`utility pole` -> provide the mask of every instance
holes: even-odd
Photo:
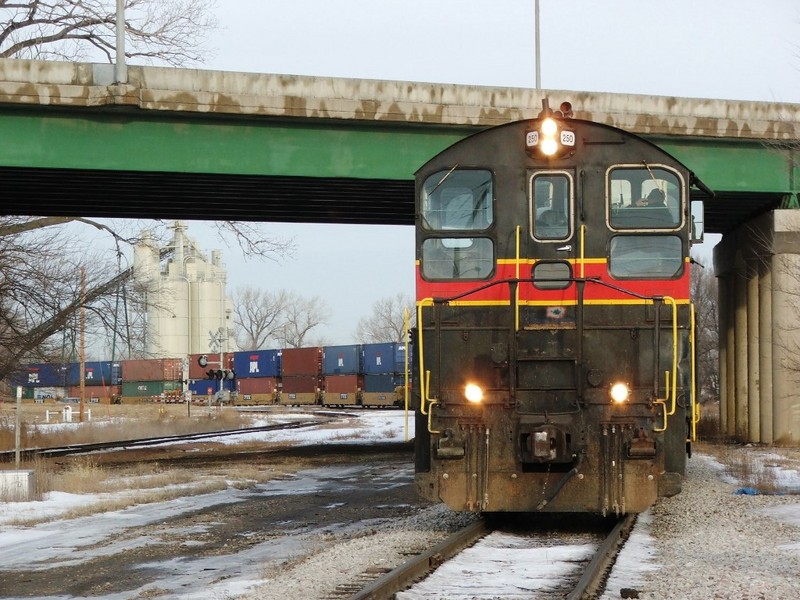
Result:
[[[540,51],[540,11],[539,0],[535,0],[535,86],[536,90],[541,90],[541,74]]]
[[[115,83],[119,84],[123,84],[128,82],[126,61],[125,56],[125,35],[124,0],[116,0],[116,51],[115,74]]]

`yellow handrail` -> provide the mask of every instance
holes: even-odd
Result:
[[[409,442],[409,343],[410,321],[408,308],[404,308],[404,368],[404,396],[405,418],[405,441]]]
[[[691,362],[691,437],[690,441],[696,441],[697,437],[697,427],[700,417],[700,406],[697,395],[696,366],[696,322],[695,307],[693,303],[690,303],[690,340]]]
[[[677,304],[673,297],[665,296],[663,298],[665,302],[671,305],[672,309],[672,375],[671,398],[671,407],[668,416],[675,414],[677,407],[676,395],[677,381],[678,343],[678,331]],[[671,395],[668,392],[667,396]],[[668,391],[670,386],[668,385]],[[668,399],[665,397],[665,401]]]
[[[583,278],[585,277],[585,240],[586,224],[581,224],[580,235],[580,277]]]
[[[433,400],[428,397],[430,377],[430,371],[425,371],[424,366],[423,333],[422,307],[426,305],[433,305],[433,298],[425,298],[417,302],[417,315],[418,345],[420,384],[420,411],[423,415],[427,415],[426,408],[426,402]]]
[[[516,238],[516,249],[515,272],[517,281],[520,279],[520,248],[521,226],[517,225],[515,234]],[[515,290],[515,331],[518,332],[519,330],[519,284],[517,283]]]
[[[670,384],[669,371],[665,371],[665,398],[662,399],[658,398],[654,400],[655,404],[661,405],[663,409],[663,428],[658,428],[654,427],[654,432],[661,432],[666,431],[667,427],[667,419],[668,415],[667,413],[666,402],[669,398],[670,394]]]
[[[439,403],[437,400],[430,400],[428,414],[428,432],[436,434],[437,433],[441,433],[441,430],[432,430],[432,410],[433,406]]]

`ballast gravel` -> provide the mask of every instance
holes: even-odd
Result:
[[[631,557],[631,549],[624,550],[611,576],[603,600],[626,597],[653,600],[800,600],[800,498],[796,495],[748,495],[735,493],[741,486],[726,477],[722,466],[708,455],[697,455],[690,460],[682,493],[674,497],[661,499],[646,513],[640,516],[633,533],[635,540],[632,549],[639,555]]]
[[[640,515],[631,537],[610,575],[601,599],[634,598],[652,600],[800,600],[800,497],[793,495],[736,495],[737,484],[726,478],[723,467],[708,455],[696,455],[690,460],[682,492],[678,496],[661,499],[649,511]],[[311,600],[336,597],[336,588],[357,581],[359,574],[387,571],[403,562],[408,555],[425,549],[471,521],[475,516],[454,513],[442,506],[432,506],[409,518],[379,524],[357,537],[322,546],[316,553],[263,575],[267,581],[242,598],[258,600],[300,598]]]

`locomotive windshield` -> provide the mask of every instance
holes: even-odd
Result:
[[[421,244],[421,273],[427,279],[481,279],[490,276],[494,269],[494,244],[489,237],[455,236],[458,232],[468,233],[485,230],[492,225],[494,219],[493,206],[493,182],[491,171],[474,169],[464,170],[453,169],[435,173],[427,178],[422,186],[420,212],[422,227],[433,234]],[[442,236],[442,232],[447,232],[448,236]]]
[[[564,240],[570,237],[570,210],[572,194],[571,179],[567,173],[561,172],[557,173],[538,173],[531,179],[531,196],[534,208],[531,212],[533,223],[531,229],[533,236],[540,240]]]
[[[492,204],[493,190],[491,173],[486,170],[454,170],[437,172],[427,178],[423,185],[421,196],[421,218],[426,229],[437,230],[459,230],[468,231],[483,230],[489,227],[493,221],[493,208]]]

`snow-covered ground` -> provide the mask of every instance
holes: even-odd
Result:
[[[722,464],[708,454],[694,454],[683,494],[661,502],[641,515],[609,578],[604,600],[618,599],[622,588],[640,589],[642,598],[741,598],[750,593],[750,598],[781,599],[800,598],[800,585],[781,573],[739,572],[734,568],[717,566],[713,561],[726,553],[716,551],[727,544],[753,558],[751,565],[758,565],[764,548],[771,549],[770,561],[785,562],[786,571],[797,574],[800,561],[800,500],[790,495],[753,495]],[[57,520],[72,508],[106,500],[110,494],[85,495],[51,492],[40,501],[0,504],[0,583],[3,570],[71,565],[80,566],[98,552],[108,552],[121,531],[161,521],[167,516],[193,512],[205,507],[238,502],[246,492],[232,486],[225,490],[135,506],[96,515]],[[355,572],[366,570],[365,559],[383,567],[403,552],[391,547],[398,530],[423,531],[417,522],[413,527],[394,523],[390,532],[377,527],[373,546],[360,553],[335,547],[295,566],[292,571],[270,580],[264,573],[258,550],[214,558],[216,573],[227,564],[232,575],[213,584],[202,576],[207,566],[200,560],[171,565],[169,584],[165,581],[162,589],[173,589],[176,581],[184,583],[179,598],[288,598],[301,588],[313,598],[326,560],[336,565],[334,572],[347,577],[349,559]],[[380,410],[360,412],[342,428],[326,426],[298,430],[243,434],[239,440],[228,437],[218,438],[219,443],[254,442],[322,445],[356,441],[368,444],[378,440],[402,441],[413,437],[413,421],[401,411]],[[564,577],[588,552],[584,544],[542,552],[520,547],[519,568],[509,569],[495,561],[491,539],[478,548],[479,563],[502,573],[503,582],[524,592],[514,598],[535,598],[535,590],[555,587],[552,564],[561,564]],[[770,478],[789,494],[800,491],[799,465],[785,462],[779,451],[739,447],[735,452],[750,452],[750,464],[768,470]],[[318,485],[313,473],[300,473],[291,480],[279,480],[258,484],[265,493],[315,493]],[[444,507],[433,507],[418,518],[440,523],[450,517]],[[468,571],[478,568],[467,552],[459,562],[448,564],[447,569]],[[696,556],[687,539],[707,527],[706,547],[695,538]],[[671,586],[671,579],[703,578],[703,585]],[[11,523],[32,517],[57,519],[25,527]],[[452,598],[484,598],[478,589],[462,595]],[[130,595],[93,596],[97,600],[120,600]],[[425,598],[423,591],[408,591],[402,598]],[[722,515],[733,524],[734,532],[719,526]],[[0,598],[14,598],[14,591],[0,588]],[[274,422],[267,412],[253,424]],[[672,544],[682,548],[677,556],[669,550]],[[424,533],[415,533],[417,543],[423,543]],[[751,520],[758,520],[757,531],[750,530]],[[292,419],[300,416],[282,413],[279,418]],[[67,596],[52,596],[48,600],[67,600]],[[370,539],[361,538],[356,542],[369,545]],[[697,575],[692,570],[692,561],[697,562]],[[415,543],[402,535],[403,543]]]

